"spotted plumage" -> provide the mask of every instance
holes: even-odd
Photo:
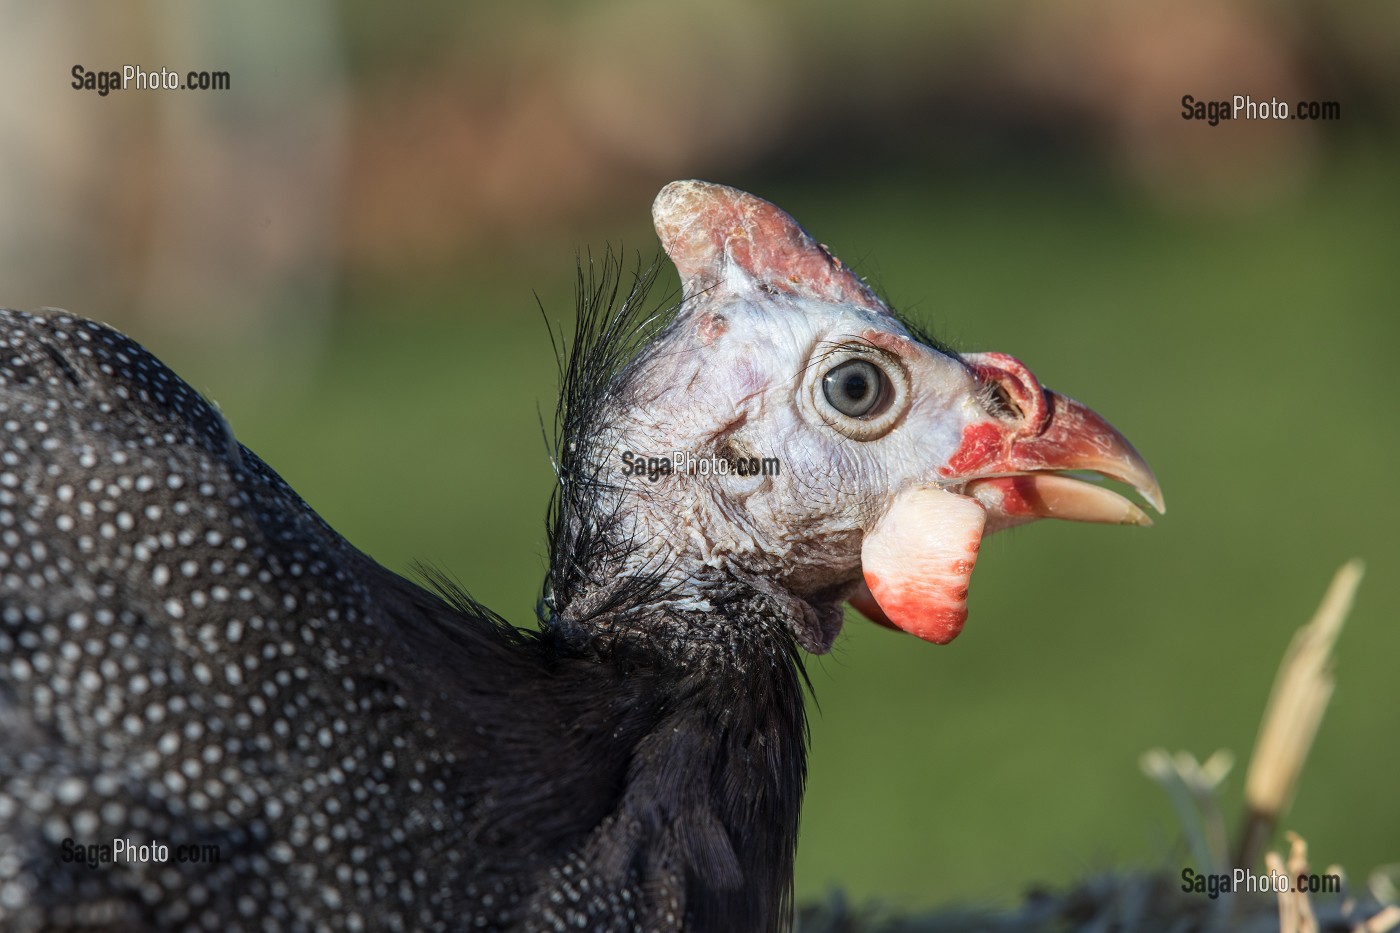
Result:
[[[741,902],[739,855],[707,800],[692,801],[690,813],[666,812],[674,783],[714,764],[713,725],[733,718],[730,680],[771,668],[773,735],[800,780],[803,720],[795,655],[760,600],[750,617],[772,629],[772,641],[707,646],[700,664],[672,656],[661,667],[626,645],[601,655],[568,615],[540,633],[517,631],[443,583],[446,600],[384,570],[339,537],[264,463],[236,442],[222,415],[142,347],[108,327],[66,314],[3,311],[0,416],[4,428],[0,506],[0,928],[402,929],[680,930],[689,909],[693,928],[720,929],[749,910],[763,930],[783,914]],[[167,862],[89,863],[86,851],[118,840],[167,846]],[[589,293],[606,327],[635,328],[639,295],[616,311],[596,289]],[[718,907],[683,897],[690,864],[714,875]],[[752,834],[795,833],[795,796],[776,825]],[[762,860],[791,875],[788,857]],[[729,803],[764,810],[762,797]]]
[[[0,500],[0,652],[3,737],[0,741],[0,913],[16,928],[105,918],[118,928],[190,924],[214,930],[273,921],[289,927],[334,915],[337,928],[418,927],[457,889],[461,874],[415,871],[418,860],[444,848],[436,836],[463,807],[443,787],[452,754],[433,743],[433,727],[393,684],[394,660],[384,648],[383,608],[371,595],[372,578],[356,570],[366,560],[339,538],[257,457],[238,445],[221,415],[145,350],[109,328],[61,314],[37,316],[4,311],[0,406],[4,427]],[[88,864],[64,860],[64,839],[81,846],[105,845],[118,838],[206,850],[217,863]]]

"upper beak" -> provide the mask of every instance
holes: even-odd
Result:
[[[1040,518],[1127,524],[1152,524],[1149,516],[1130,500],[1104,487],[1059,474],[1063,471],[1092,471],[1133,487],[1159,514],[1166,510],[1161,488],[1150,467],[1131,443],[1099,414],[1075,400],[1044,388],[1021,362],[1001,353],[966,354],[964,358],[981,379],[1002,394],[1010,411],[1007,419],[974,423],[965,430],[963,444],[945,471],[951,480],[964,480],[963,493],[977,499],[988,511],[988,532]]]

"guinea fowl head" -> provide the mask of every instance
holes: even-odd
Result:
[[[730,639],[724,603],[735,592],[755,594],[778,612],[798,644],[812,652],[829,650],[848,599],[870,618],[942,644],[957,636],[965,620],[967,588],[982,535],[1041,517],[1130,524],[1150,523],[1138,506],[1109,489],[1065,476],[1062,471],[1094,471],[1134,487],[1160,511],[1161,491],[1147,464],[1119,433],[1088,407],[1044,387],[1023,363],[1001,353],[954,353],[903,323],[868,286],[775,205],[734,189],[697,180],[665,186],[652,207],[656,229],[682,280],[683,296],[675,317],[605,384],[565,439],[563,538],[590,538],[603,556],[579,573],[554,568],[554,602],[562,619],[606,618],[608,627],[627,631],[637,592],[692,618],[686,639]],[[570,514],[567,485],[584,477],[595,496],[587,514]]]

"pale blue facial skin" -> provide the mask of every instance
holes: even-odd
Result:
[[[860,581],[860,542],[902,490],[924,484],[959,485],[945,470],[968,424],[993,419],[983,405],[976,377],[961,361],[917,342],[889,312],[771,292],[737,272],[692,300],[640,361],[641,402],[616,423],[609,438],[618,459],[624,450],[661,458],[686,450],[701,456],[778,457],[780,473],[766,476],[671,474],[657,477],[621,476],[637,518],[639,538],[682,551],[690,561],[772,579],[799,597]],[[864,420],[843,415],[826,400],[821,381],[835,367],[852,358],[871,361],[887,378],[888,401]]]

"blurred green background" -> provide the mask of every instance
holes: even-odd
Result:
[[[1397,571],[1400,307],[1400,19],[1393,4],[1146,3],[878,5],[854,20],[845,5],[722,3],[379,7],[136,3],[121,16],[80,5],[6,6],[0,108],[13,137],[0,159],[0,301],[13,306],[58,305],[123,326],[222,406],[238,433],[345,536],[394,570],[427,560],[459,576],[481,600],[528,625],[544,569],[544,511],[551,479],[540,421],[554,406],[555,364],[542,316],[571,319],[575,253],[612,246],[651,260],[650,196],[671,177],[706,177],[753,191],[780,205],[955,347],[1014,353],[1048,385],[1093,405],[1136,443],[1161,478],[1170,510],[1150,531],[1044,523],[991,538],[977,571],[967,632],[944,649],[852,619],[832,655],[811,659],[813,756],[797,866],[801,898],[833,888],[906,906],[1002,901],[1100,869],[1187,864],[1167,799],[1136,767],[1147,747],[1236,752],[1232,808],[1278,658],[1344,559],[1362,556],[1370,568],[1339,650],[1337,690],[1286,825],[1307,837],[1315,866],[1338,862],[1356,874],[1400,858]],[[229,93],[99,96],[67,87],[72,64],[116,68],[124,62],[231,71]],[[1340,122],[1208,125],[1180,119],[1182,96],[1340,100]]]

